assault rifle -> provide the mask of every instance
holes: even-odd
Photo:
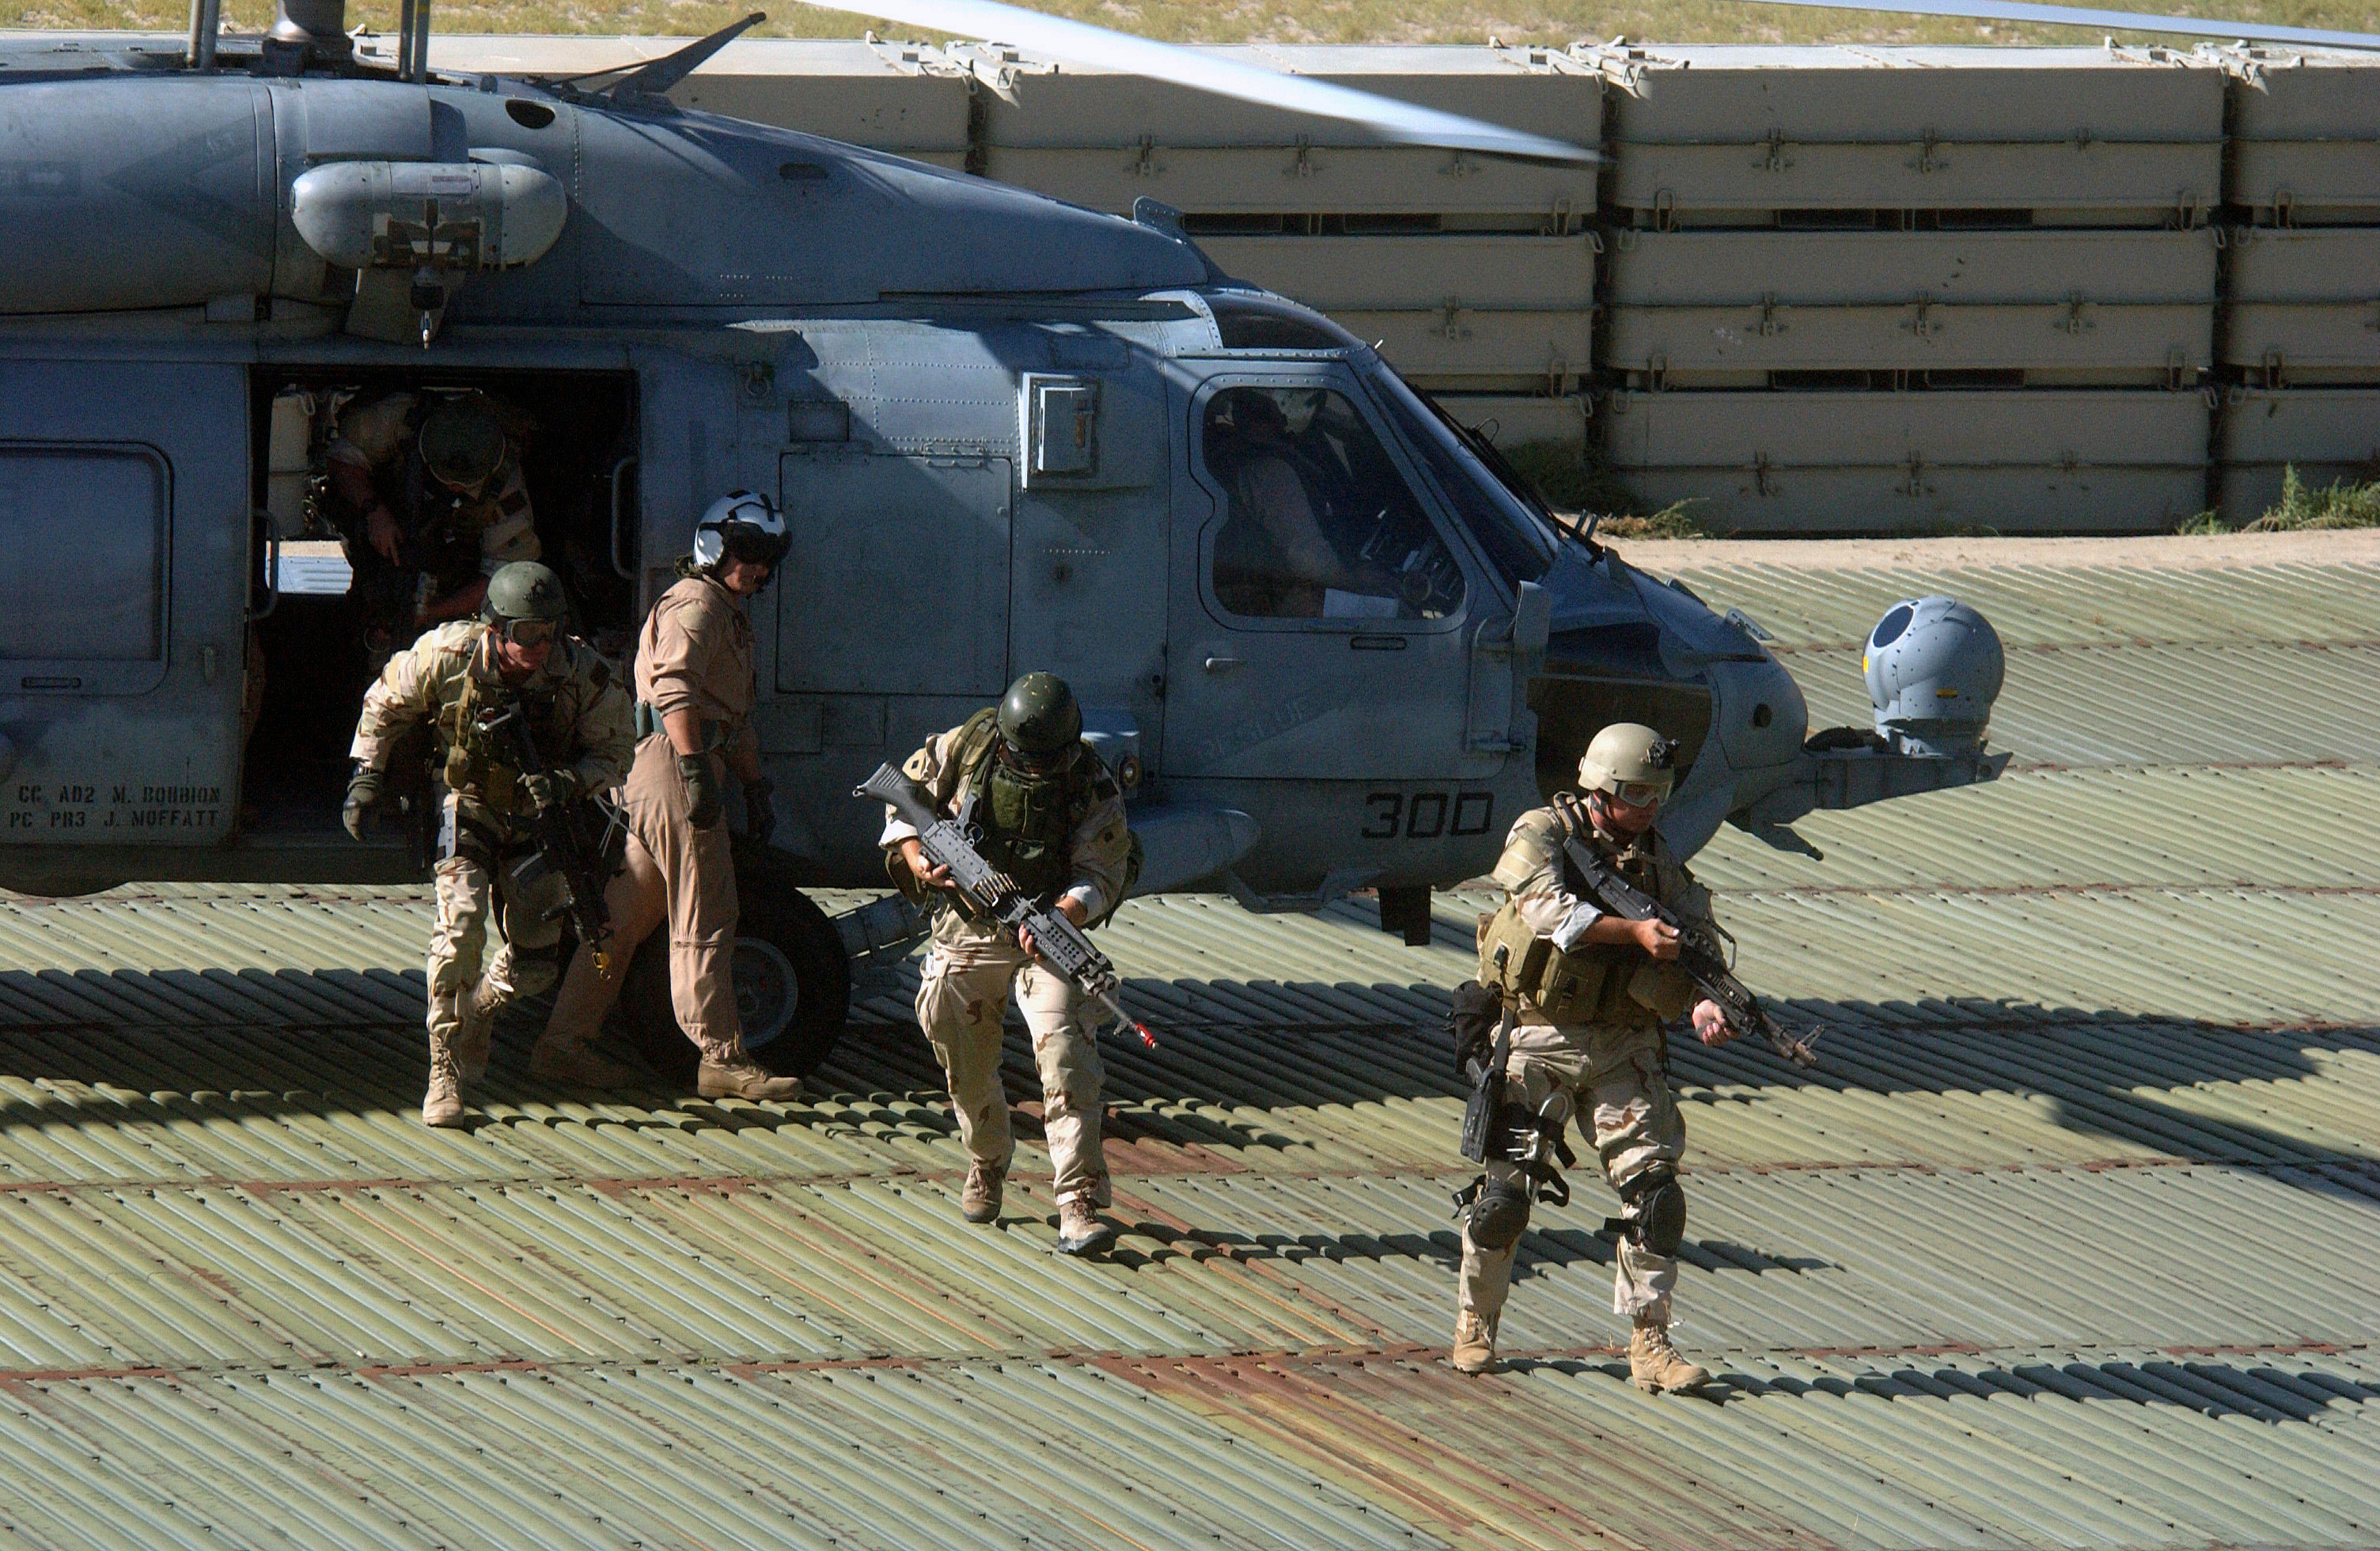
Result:
[[[1573,837],[1565,842],[1565,854],[1583,878],[1593,903],[1607,913],[1631,920],[1653,919],[1671,927],[1680,935],[1677,963],[1705,997],[1716,1003],[1730,1028],[1761,1036],[1779,1056],[1801,1067],[1815,1067],[1817,1059],[1812,1048],[1819,1031],[1801,1039],[1792,1039],[1775,1024],[1754,994],[1731,972],[1723,951],[1710,931],[1682,920],[1658,901],[1626,880],[1589,845]]]
[[[1111,962],[1091,943],[1085,932],[1060,911],[1036,903],[1008,876],[992,867],[977,848],[974,839],[957,822],[936,812],[929,794],[887,762],[853,792],[856,798],[871,798],[889,806],[915,829],[928,860],[949,870],[953,886],[972,908],[1031,937],[1034,952],[1117,1022],[1133,1029],[1149,1050],[1159,1048],[1151,1030],[1128,1015],[1119,1002],[1120,978]]]
[[[616,867],[610,865],[614,831],[621,822],[617,815],[586,801],[572,800],[532,807],[528,818],[538,854],[515,871],[520,882],[532,882],[548,872],[559,873],[565,881],[565,901],[548,916],[565,916],[573,923],[582,945],[591,953],[600,976],[610,975],[610,957],[605,949],[613,929],[604,891]],[[524,706],[516,699],[506,708],[477,719],[481,733],[504,739],[521,775],[547,773],[549,769],[538,745]],[[590,835],[587,817],[590,810],[606,814],[602,831]]]

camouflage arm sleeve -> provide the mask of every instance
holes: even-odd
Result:
[[[577,737],[584,752],[572,769],[582,792],[598,793],[621,784],[634,757],[636,743],[632,705],[616,678],[609,679],[581,711],[577,723]]]
[[[1540,808],[1516,821],[1492,878],[1512,899],[1522,920],[1536,934],[1568,952],[1604,913],[1565,887],[1560,860],[1560,839],[1552,816]]]
[[[1097,919],[1117,897],[1123,887],[1130,849],[1130,839],[1122,795],[1111,794],[1093,805],[1072,839],[1074,878],[1063,894],[1075,899],[1085,907],[1087,919]]]
[[[392,657],[378,678],[367,690],[350,751],[351,760],[376,769],[385,769],[390,744],[411,727],[434,719],[442,697],[434,668],[433,634]]]

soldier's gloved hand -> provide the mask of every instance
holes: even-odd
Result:
[[[777,824],[772,804],[773,782],[766,777],[743,783],[742,790],[747,817],[746,837],[756,843],[767,844]]]
[[[359,764],[353,772],[342,809],[342,823],[352,838],[359,842],[364,841],[368,810],[381,800],[382,778],[380,772]]]
[[[709,829],[720,819],[723,798],[710,756],[705,755],[679,755],[677,762],[689,804],[688,819],[696,829]]]
[[[540,771],[523,774],[520,782],[521,789],[537,810],[542,811],[559,803],[568,802],[577,794],[576,781],[565,771]]]

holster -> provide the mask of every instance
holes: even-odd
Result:
[[[1504,1156],[1505,1141],[1500,1121],[1503,1108],[1507,1067],[1516,1019],[1516,1008],[1507,1002],[1492,1049],[1476,1071],[1474,1089],[1466,1105],[1461,1137],[1462,1157],[1481,1163]]]

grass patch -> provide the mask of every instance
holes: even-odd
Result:
[[[1572,522],[1596,518],[1599,536],[1621,539],[1704,539],[1713,536],[1688,515],[1691,499],[1655,511],[1645,506],[1613,473],[1592,461],[1576,442],[1565,441],[1531,442],[1499,448],[1515,472],[1536,488],[1548,505]]]
[[[2366,468],[2374,478],[2359,480],[2337,480],[2318,490],[2305,484],[2293,466],[2286,467],[2280,501],[2257,518],[2235,528],[2215,512],[2204,512],[2180,525],[2176,531],[2183,535],[2206,536],[2235,532],[2252,533],[2380,528],[2380,468]]]
[[[1035,0],[1035,9],[1163,41],[1193,43],[1476,44],[1492,34],[1511,42],[1559,44],[1620,35],[1668,43],[2099,45],[2104,30],[1693,0],[1606,4],[1574,0]],[[437,0],[432,24],[439,33],[698,36],[741,18],[748,6],[675,0],[628,0],[601,6],[587,0]],[[0,28],[185,31],[189,11],[182,0],[0,0]],[[2326,5],[2318,0],[2172,0],[2167,9],[2236,20],[2380,31],[2380,4]],[[781,0],[754,36],[855,37],[868,30],[898,39],[931,30]],[[272,0],[225,0],[225,23],[235,31],[256,32],[271,23]],[[395,31],[398,0],[349,0],[348,25]],[[2171,42],[2169,35],[2116,33],[2122,42]]]
[[[1714,536],[1689,514],[1689,508],[1697,503],[1689,497],[1657,512],[1604,516],[1596,528],[1597,537],[1627,539],[1706,539]]]

